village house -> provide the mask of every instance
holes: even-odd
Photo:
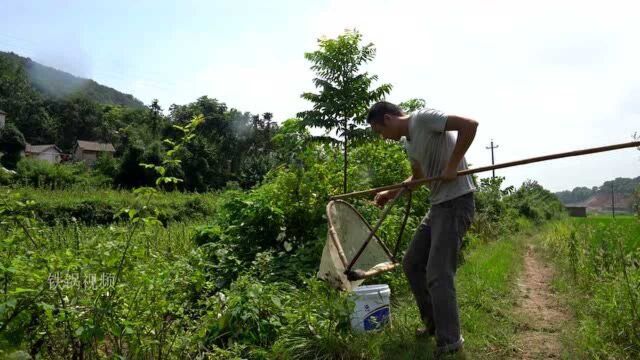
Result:
[[[46,161],[53,164],[60,163],[63,156],[63,152],[54,144],[40,145],[32,145],[27,143],[23,154],[27,157],[33,158]]]
[[[115,152],[115,149],[111,143],[102,143],[90,141],[78,140],[74,148],[73,155],[73,160],[78,161],[84,161],[86,164],[91,166],[94,165],[97,159],[101,155],[103,155],[112,157]]]

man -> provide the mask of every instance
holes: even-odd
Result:
[[[463,238],[475,215],[473,193],[476,189],[470,175],[457,176],[457,172],[468,168],[464,156],[475,136],[478,123],[474,120],[452,115],[447,116],[435,110],[420,110],[407,115],[396,105],[385,101],[374,104],[370,109],[366,119],[373,131],[387,139],[400,140],[404,135],[406,149],[412,168],[412,176],[405,181],[439,176],[441,180],[429,182],[432,208],[417,229],[403,259],[403,268],[417,303],[425,328],[418,329],[418,335],[435,335],[438,354],[460,351],[464,340],[461,335],[454,282],[458,256]],[[398,190],[389,190],[376,194],[375,201],[378,206],[382,206],[396,195]],[[452,134],[457,131],[457,138]]]

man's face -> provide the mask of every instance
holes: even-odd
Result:
[[[390,126],[391,119],[391,115],[385,115],[383,123],[375,123],[371,124],[371,127],[374,132],[375,133],[381,136],[385,139],[399,140],[400,137],[394,129]]]

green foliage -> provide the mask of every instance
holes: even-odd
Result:
[[[243,249],[242,253],[253,254],[258,251],[274,247],[278,245],[278,235],[286,229],[282,230],[285,218],[283,210],[279,208],[269,196],[269,194],[263,191],[258,191],[253,193],[244,199],[237,198],[230,201],[223,205],[223,211],[228,213],[228,225],[227,232],[232,236],[236,237],[238,244]]]
[[[104,154],[100,154],[97,159],[94,165],[94,170],[98,173],[104,176],[109,179],[113,179],[117,176],[118,172],[119,164],[118,159],[112,156]]]
[[[404,112],[409,113],[422,109],[426,106],[426,102],[424,99],[418,98],[413,98],[406,101],[400,103],[398,106],[403,109]]]
[[[125,188],[130,188],[144,186],[149,186],[153,185],[157,177],[156,173],[152,170],[140,166],[141,163],[147,163],[159,165],[161,156],[161,146],[156,141],[155,145],[151,145],[146,149],[142,144],[136,143],[130,143],[126,148],[120,160],[120,164],[119,169],[114,179],[114,183]]]
[[[640,289],[637,285],[640,281],[640,267],[638,263],[640,256],[640,223],[633,217],[625,218],[594,218],[578,219],[574,218],[555,224],[545,235],[544,245],[564,272],[559,281],[560,287],[571,307],[575,311],[578,322],[577,332],[568,346],[576,354],[586,358],[613,358],[630,359],[640,357]]]
[[[195,132],[196,128],[204,122],[204,117],[200,115],[194,117],[190,122],[183,126],[177,125],[172,125],[175,129],[180,131],[181,135],[176,142],[165,138],[164,142],[169,147],[160,165],[145,163],[139,164],[146,169],[152,169],[158,176],[155,182],[156,187],[161,187],[172,183],[175,190],[177,184],[183,182],[183,180],[174,176],[169,176],[166,170],[170,169],[180,167],[181,161],[178,157],[179,152],[196,136]]]
[[[311,69],[315,72],[317,77],[313,79],[315,87],[319,89],[319,93],[304,92],[301,97],[313,104],[313,108],[298,114],[305,126],[318,127],[326,130],[326,134],[318,139],[334,143],[338,141],[326,135],[335,130],[342,139],[345,160],[344,165],[343,191],[347,192],[347,166],[348,146],[350,141],[357,141],[367,137],[368,132],[360,127],[365,123],[366,114],[371,103],[378,101],[390,92],[392,88],[390,84],[383,84],[376,88],[371,89],[372,84],[378,79],[376,75],[371,75],[366,72],[362,72],[359,68],[375,58],[375,49],[373,44],[361,45],[362,35],[355,30],[346,32],[333,39],[318,39],[319,50],[313,52],[305,53],[305,58],[312,63]]]
[[[410,165],[402,145],[394,141],[388,141],[376,138],[353,149],[351,154],[353,164],[351,172],[353,178],[358,178],[357,183],[360,188],[369,188],[378,187],[401,182],[411,174]]]
[[[610,194],[613,186],[613,190],[616,194],[625,195],[632,195],[636,187],[640,185],[640,177],[634,178],[617,178],[611,181],[606,181],[600,186],[595,186],[590,189],[586,187],[577,187],[570,191],[565,191],[554,193],[564,204],[574,204],[582,202],[597,194]]]
[[[4,167],[0,167],[0,185],[4,186],[9,185],[15,183],[15,175],[13,171],[5,169]]]
[[[40,130],[42,135],[35,133],[32,129],[30,134],[24,134],[29,138],[36,138],[45,143],[55,143],[62,149],[69,152],[75,144],[76,140],[111,140],[111,135],[102,120],[103,119],[102,106],[92,101],[88,98],[84,96],[77,96],[72,98],[60,100],[49,100],[45,102],[46,106],[43,110],[46,115],[55,118],[51,127]]]
[[[105,189],[96,191],[92,186],[84,187],[78,187],[74,186],[63,190],[54,190],[38,188],[17,188],[22,200],[30,199],[36,201],[38,205],[33,210],[34,216],[46,224],[52,226],[59,224],[71,224],[75,221],[82,224],[93,225],[107,225],[116,224],[123,219],[116,216],[120,208],[131,208],[136,206],[136,200],[133,192],[124,190],[118,191]],[[159,194],[151,199],[149,205],[154,207],[158,212],[157,217],[164,223],[173,223],[210,217],[215,213],[216,199],[214,195],[203,196],[192,194],[173,193],[171,194]]]
[[[44,227],[31,215],[36,205],[33,201],[22,201],[17,194],[2,194],[0,200],[1,266],[0,283],[4,295],[0,301],[0,355],[4,350],[26,348],[30,352],[47,358],[67,356],[95,358],[121,354],[130,357],[140,357],[144,354],[170,353],[173,345],[183,345],[190,335],[176,343],[176,334],[194,330],[188,325],[193,323],[185,313],[186,305],[193,301],[195,292],[206,291],[206,285],[203,281],[199,254],[180,247],[188,241],[188,235],[181,228],[159,231],[154,209],[148,206],[152,194],[147,191],[137,191],[138,206],[120,211],[130,225],[86,228],[81,226],[61,227]],[[174,350],[174,357],[182,351]]]
[[[180,173],[184,175],[184,187],[189,190],[204,191],[223,188],[228,181],[235,181],[244,188],[248,188],[260,182],[275,163],[273,158],[271,138],[278,130],[277,124],[273,121],[271,113],[265,113],[262,117],[227,108],[226,104],[204,96],[192,103],[185,105],[171,105],[169,118],[175,124],[185,124],[195,116],[202,115],[204,120],[198,131],[199,136],[181,150],[178,157],[181,162]],[[179,131],[173,129],[167,133],[176,139],[179,135]]]
[[[280,336],[272,349],[273,357],[288,359],[318,359],[357,358],[356,354],[362,350],[350,349],[349,345],[353,338],[350,328],[349,318],[354,305],[348,294],[337,292],[326,284],[314,279],[306,282],[306,289],[297,296],[287,309],[285,314],[286,324],[281,331]]]
[[[520,215],[515,207],[511,206],[505,199],[515,191],[512,186],[505,189],[501,189],[505,177],[496,177],[494,178],[481,178],[475,198],[476,204],[476,214],[473,225],[474,231],[484,238],[494,238],[500,235],[506,234],[516,229],[517,224],[516,220]]]
[[[266,347],[271,345],[276,340],[278,333],[284,322],[285,310],[293,298],[286,293],[293,291],[293,287],[278,283],[264,284],[255,279],[244,276],[237,279],[225,294],[219,310],[214,319],[209,320],[206,337],[207,341],[226,348],[234,342],[238,342],[255,346]]]
[[[2,153],[0,160],[1,165],[8,169],[15,169],[21,157],[26,145],[26,142],[23,135],[13,124],[9,123],[4,128],[0,129],[0,153]]]
[[[525,217],[534,222],[539,224],[546,220],[550,220],[559,216],[563,213],[564,207],[557,198],[552,193],[545,189],[536,182],[529,180],[522,184],[507,200],[508,204],[516,209],[520,215]]]
[[[282,123],[281,127],[274,136],[272,140],[275,146],[276,156],[280,163],[289,164],[293,164],[299,160],[299,155],[305,151],[311,136],[308,130],[300,119],[293,118],[287,120]]]
[[[5,56],[0,53],[0,109],[8,113],[8,119],[20,129],[24,132],[42,128],[42,121],[40,109],[42,105],[40,98],[31,86],[26,72],[19,62],[13,60]]]
[[[16,171],[17,173],[17,179],[20,184],[36,187],[41,187],[51,189],[60,189],[69,188],[75,185],[89,182],[90,175],[83,163],[71,164],[52,164],[43,160],[28,158],[23,158],[18,162]]]

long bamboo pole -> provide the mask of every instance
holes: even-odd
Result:
[[[481,167],[473,169],[469,169],[458,172],[458,176],[465,175],[487,171],[527,164],[562,158],[584,155],[615,150],[634,147],[640,147],[640,141],[631,142],[585,149],[530,158],[488,166]],[[406,186],[410,187],[441,179],[439,177],[425,178],[419,179],[408,182],[385,186],[362,191],[347,193],[334,196],[330,199],[344,199],[352,197],[373,194],[383,191],[395,189]]]

